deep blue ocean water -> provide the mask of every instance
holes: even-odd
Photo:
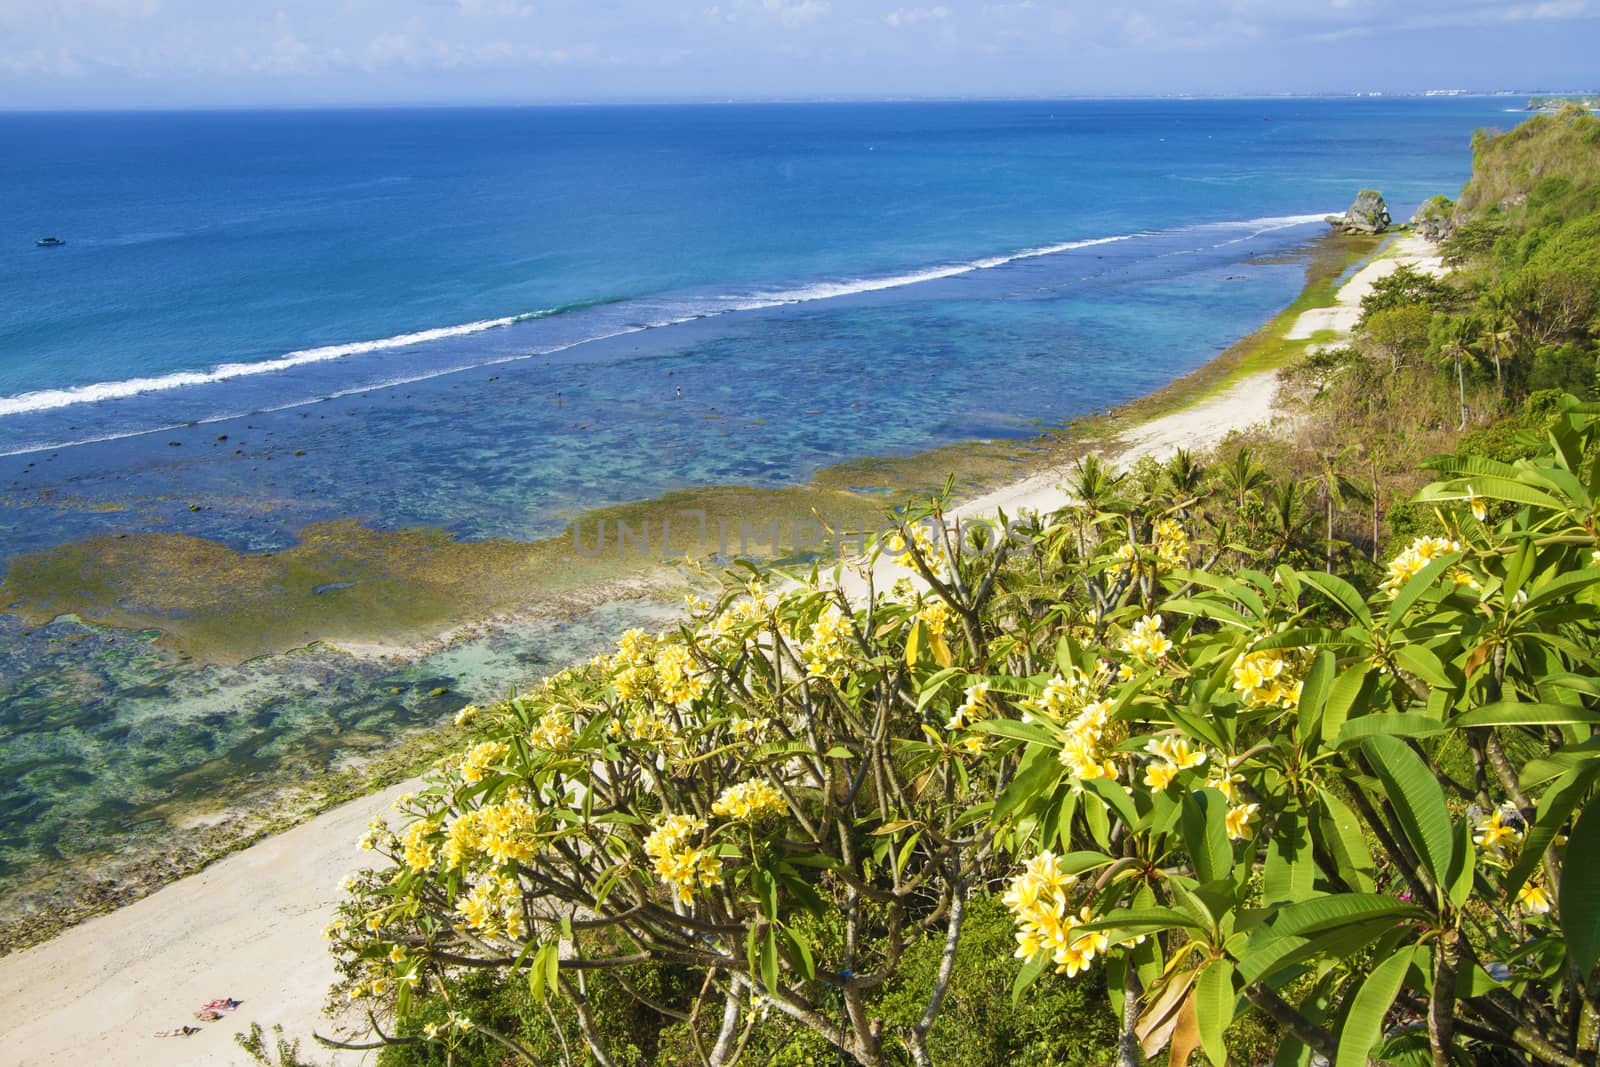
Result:
[[[575,508],[712,482],[783,483],[842,457],[915,450],[969,437],[1011,434],[1145,391],[1198,365],[1281,306],[1300,284],[1295,268],[1246,265],[1322,231],[1310,217],[1342,209],[1361,186],[1378,186],[1402,218],[1428,194],[1456,191],[1470,169],[1467,140],[1474,127],[1511,120],[1504,97],[1475,99],[1154,101],[0,115],[0,480],[13,495],[57,489],[87,500],[145,498],[156,523],[251,544],[269,535],[235,515],[228,498],[270,496],[285,503],[279,526],[340,512],[383,524],[438,523],[468,536],[544,533]],[[106,523],[80,510],[61,522],[0,518],[0,549],[34,549]],[[258,445],[314,460],[265,469]],[[192,487],[215,506],[200,520],[178,505]],[[62,237],[65,248],[34,248],[39,235]]]
[[[1203,363],[1284,306],[1302,287],[1302,267],[1278,255],[1305,243],[1364,186],[1380,188],[1401,220],[1427,195],[1456,192],[1470,171],[1468,140],[1475,127],[1516,123],[1506,98],[1041,102],[98,114],[0,114],[0,568],[5,558],[104,531],[177,530],[260,550],[283,545],[309,520],[350,515],[376,526],[439,525],[467,537],[548,535],[581,509],[701,484],[790,485],[841,459],[916,451],[974,437],[1011,436],[1149,391]],[[367,734],[437,716],[422,694],[444,685],[463,698],[494,690],[516,666],[552,662],[601,640],[616,620],[580,621],[574,640],[533,632],[395,672],[351,666],[330,653],[224,669],[181,663],[138,636],[87,629],[70,619],[33,632],[0,615],[0,886],[38,864],[85,854],[161,823],[164,803],[229,772],[266,776],[343,758],[329,731],[358,720]]]

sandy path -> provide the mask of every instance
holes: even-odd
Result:
[[[320,935],[341,895],[338,883],[365,858],[354,846],[372,816],[386,814],[394,797],[414,782],[351,802],[240,852],[125,908],[85,923],[43,945],[0,959],[0,1067],[143,1067],[250,1064],[231,1036],[252,1022],[282,1025],[289,1037],[300,1037],[315,1063],[370,1064],[373,1054],[334,1054],[311,1044],[311,1030],[330,1031],[321,1006],[335,972]],[[1104,452],[1108,460],[1122,467],[1145,455],[1164,459],[1181,447],[1204,451],[1228,434],[1271,420],[1277,386],[1274,372],[1254,375],[1193,406],[1132,427]],[[1390,247],[1391,254],[1364,267],[1340,290],[1337,307],[1305,312],[1286,337],[1308,337],[1321,328],[1348,331],[1359,314],[1360,297],[1399,261],[1438,272],[1425,241],[1407,236]],[[964,504],[954,512],[959,517],[1055,510],[1068,500],[1061,486],[1067,469],[1046,470]],[[187,1039],[154,1039],[155,1030],[194,1022],[189,1012],[220,995],[242,999],[240,1010]],[[892,582],[892,565],[874,580]]]
[[[404,785],[346,804],[233,855],[142,900],[68,930],[54,940],[0,960],[0,1063],[10,1067],[175,1067],[253,1064],[231,1037],[252,1023],[283,1025],[287,1036],[300,1037],[313,1062],[364,1063],[376,1054],[334,1054],[312,1044],[310,1031],[332,1032],[320,1010],[335,972],[320,931],[332,918],[341,880],[366,856],[354,847],[373,815],[385,813]],[[244,1002],[219,1022],[199,1023],[190,1014],[208,1000],[231,996]],[[185,1024],[201,1026],[201,1032],[186,1038],[156,1039],[153,1032]]]
[[[1269,371],[1244,378],[1222,392],[1183,409],[1131,427],[1120,441],[1101,450],[1104,459],[1121,469],[1148,455],[1162,461],[1183,447],[1200,453],[1215,446],[1228,435],[1272,420],[1277,389],[1276,371]],[[1045,513],[1062,507],[1069,498],[1061,483],[1071,470],[1070,466],[1045,470],[960,505],[952,514],[959,519],[986,516],[1002,509],[1012,517],[1025,509]]]
[[[1447,272],[1436,253],[1435,246],[1419,234],[1408,234],[1391,243],[1379,257],[1370,261],[1341,288],[1334,306],[1309,310],[1303,313],[1285,336],[1289,340],[1309,339],[1320,331],[1330,330],[1342,336],[1352,332],[1360,316],[1360,300],[1371,291],[1374,283],[1404,265],[1435,277],[1441,276]]]

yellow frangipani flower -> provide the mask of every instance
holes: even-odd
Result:
[[[534,748],[553,753],[562,752],[571,747],[576,738],[576,733],[564,712],[554,707],[542,714],[530,732],[529,743]]]
[[[1225,823],[1228,839],[1234,841],[1242,840],[1249,836],[1258,819],[1259,805],[1254,803],[1231,806],[1225,816]]]
[[[1528,914],[1541,915],[1549,913],[1552,903],[1546,890],[1541,886],[1529,881],[1518,891],[1517,901]]]
[[[712,806],[712,813],[719,816],[745,820],[756,820],[767,816],[787,814],[787,804],[781,792],[769,782],[756,779],[731,786],[724,790]]]
[[[690,842],[706,829],[705,821],[687,814],[666,815],[644,842],[644,847],[658,876],[675,890],[676,897],[683,905],[692,903],[698,889],[717,885],[721,882],[720,861],[714,856]]]
[[[1177,770],[1187,769],[1204,765],[1207,757],[1205,752],[1192,746],[1185,737],[1170,735],[1151,739],[1146,746],[1146,751],[1161,760],[1172,765]]]
[[[1163,621],[1161,615],[1157,614],[1143,617],[1129,629],[1123,638],[1120,647],[1121,651],[1128,653],[1143,661],[1152,661],[1163,657],[1173,646],[1171,641],[1163,634]]]
[[[1218,766],[1206,782],[1206,786],[1220,792],[1232,805],[1240,802],[1240,793],[1239,786],[1245,781],[1242,775]]]
[[[918,611],[918,617],[927,627],[930,634],[937,636],[942,636],[947,626],[954,619],[954,614],[948,605],[942,600],[930,600]]]
[[[1480,848],[1498,858],[1503,857],[1505,846],[1522,841],[1522,833],[1519,829],[1505,824],[1503,811],[1497,809],[1486,816],[1480,816],[1476,821],[1476,831],[1473,840]]]
[[[1166,789],[1179,771],[1178,767],[1170,763],[1159,762],[1150,764],[1143,779],[1145,785],[1158,791]]]
[[[810,677],[829,680],[837,684],[843,680],[849,653],[847,641],[852,634],[851,621],[837,605],[830,605],[813,624],[810,636],[800,647]]]
[[[483,780],[489,769],[507,753],[507,746],[501,742],[487,741],[473,746],[464,755],[460,769],[463,780],[469,784],[474,784]]]
[[[1291,710],[1298,707],[1303,684],[1297,660],[1293,660],[1282,650],[1271,649],[1246,652],[1242,654],[1231,669],[1232,686],[1248,708],[1279,707]]]
[[[972,723],[989,717],[990,711],[987,682],[978,682],[966,688],[963,703],[945,724],[946,730],[955,730],[964,728]]]
[[[411,870],[419,872],[431,869],[437,858],[437,847],[429,838],[441,828],[439,823],[425,820],[413,823],[401,837],[404,861]]]
[[[1387,565],[1388,574],[1381,586],[1392,595],[1396,594],[1407,582],[1436,558],[1463,550],[1461,544],[1456,540],[1440,536],[1419,536]],[[1458,567],[1449,576],[1458,584],[1476,586],[1476,581]]]

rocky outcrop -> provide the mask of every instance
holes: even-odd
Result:
[[[1410,227],[1432,242],[1438,242],[1450,236],[1454,228],[1455,204],[1443,195],[1432,197],[1421,205],[1410,219]]]
[[[1348,234],[1375,234],[1383,232],[1390,224],[1392,220],[1381,194],[1374,190],[1362,189],[1349,209],[1343,215],[1329,216],[1325,219],[1336,231]]]

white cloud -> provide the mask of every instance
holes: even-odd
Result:
[[[1583,17],[1588,11],[1588,4],[1583,0],[1547,0],[1542,3],[1514,5],[1504,10],[1503,17],[1505,21],[1568,19]]]
[[[455,0],[455,5],[462,13],[470,16],[496,18],[527,18],[535,12],[532,6],[515,0]]]
[[[786,0],[762,0],[762,7],[770,15],[776,18],[785,26],[795,27],[817,22],[831,11],[831,0],[799,0],[799,2],[786,2]]]
[[[948,19],[950,12],[943,4],[929,8],[900,8],[884,16],[883,21],[891,27],[908,27],[927,22],[937,22]]]

